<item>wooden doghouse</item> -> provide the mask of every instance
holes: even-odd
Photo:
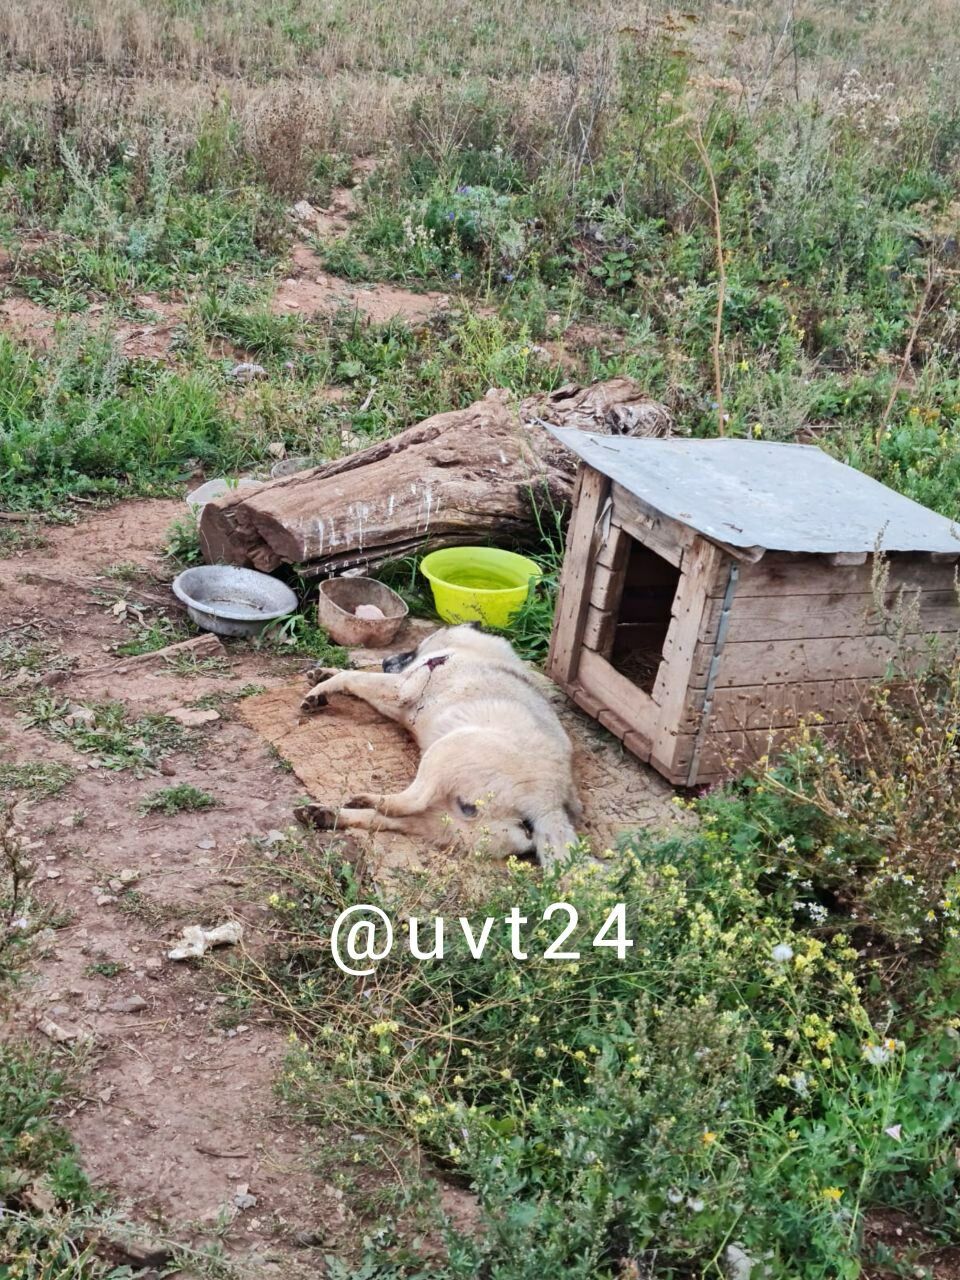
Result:
[[[948,521],[813,447],[742,440],[619,439],[553,428],[555,437],[581,457],[547,672],[575,701],[675,784],[692,785],[712,781],[765,753],[801,719],[820,717],[827,726],[848,720],[870,683],[888,676],[897,652],[929,650],[924,638],[933,633],[955,648],[960,626],[955,580],[960,531]],[[884,608],[877,608],[875,555],[883,551]],[[890,608],[906,628],[906,646],[892,635]]]

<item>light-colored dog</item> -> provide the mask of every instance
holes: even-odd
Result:
[[[583,814],[572,776],[572,745],[557,716],[536,685],[536,679],[505,640],[464,625],[438,630],[412,651],[386,658],[382,673],[317,669],[310,677],[323,676],[301,704],[309,713],[326,707],[330,695],[343,694],[363,700],[385,716],[402,724],[415,737],[422,754],[416,778],[405,790],[392,794],[355,796],[341,811],[310,805],[297,816],[315,826],[394,831],[435,841],[449,839],[452,827],[496,855],[535,853],[543,865],[564,854],[577,837],[574,824]]]

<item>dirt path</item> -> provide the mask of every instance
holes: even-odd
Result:
[[[92,758],[21,724],[14,699],[0,699],[0,762],[59,761],[78,770],[75,779],[56,797],[20,799],[14,812],[35,842],[42,898],[65,923],[52,933],[25,977],[14,1022],[31,1036],[46,1019],[87,1043],[82,1101],[67,1119],[91,1179],[132,1203],[132,1218],[188,1239],[232,1218],[225,1249],[253,1274],[317,1275],[316,1254],[292,1244],[298,1232],[336,1230],[340,1202],[311,1179],[308,1141],[283,1123],[271,1089],[285,1048],[281,1032],[253,1012],[246,1020],[216,989],[216,973],[165,959],[172,938],[184,924],[243,920],[248,944],[255,946],[263,912],[248,885],[251,842],[287,825],[300,784],[279,766],[261,738],[233,717],[229,696],[244,686],[292,678],[291,660],[231,653],[229,670],[186,679],[149,665],[109,671],[107,647],[129,637],[130,629],[94,591],[123,596],[125,587],[101,575],[108,566],[124,561],[156,569],[156,550],[180,503],[142,501],[94,515],[75,528],[53,530],[45,549],[0,561],[0,586],[5,606],[0,645],[16,638],[10,629],[39,619],[51,669],[68,656],[85,675],[69,674],[49,691],[78,705],[118,699],[135,715],[185,706],[208,694],[220,695],[221,718],[189,733],[189,746],[169,757],[167,777],[89,767]],[[219,806],[206,812],[140,815],[139,800],[157,788],[184,782],[210,793]],[[257,1202],[240,1212],[233,1200],[243,1183]],[[21,698],[35,688],[20,677],[15,694]],[[118,886],[123,871],[137,873],[135,884]]]

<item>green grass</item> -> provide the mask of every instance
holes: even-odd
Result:
[[[154,771],[165,756],[190,744],[190,736],[187,730],[166,715],[150,713],[135,718],[119,701],[93,703],[84,709],[90,715],[78,715],[69,703],[58,701],[46,693],[39,693],[24,705],[24,720],[28,727],[37,727],[68,744],[78,752],[93,756],[98,766],[111,770],[132,769],[138,776],[143,772]]]
[[[305,614],[296,613],[265,628],[257,640],[258,645],[292,656],[311,658],[320,665],[345,668],[349,662],[349,650],[332,643],[326,631]]]
[[[162,613],[145,624],[137,626],[132,639],[123,642],[116,646],[116,653],[122,656],[135,656],[158,651],[168,646],[190,638],[193,633],[192,629],[179,620]]]
[[[208,793],[189,784],[178,784],[157,790],[142,798],[138,807],[141,814],[158,813],[172,815],[182,812],[194,812],[203,811],[216,807],[218,802]]]
[[[126,970],[126,966],[119,962],[103,960],[90,964],[84,971],[85,976],[90,977],[99,977],[114,978]]]
[[[5,761],[0,763],[0,795],[16,792],[27,792],[36,797],[48,797],[58,794],[67,787],[76,774],[69,766],[56,763],[39,761],[19,763]]]
[[[87,1239],[85,1214],[97,1200],[78,1163],[73,1144],[53,1114],[64,1092],[64,1078],[46,1059],[23,1048],[0,1044],[0,1204],[4,1211],[0,1233],[4,1275],[11,1278],[29,1276],[70,1280],[89,1280],[108,1275],[109,1267],[95,1258],[95,1245]],[[36,1204],[48,1206],[38,1211]]]
[[[418,876],[387,895],[361,882],[336,850],[287,859],[285,890],[270,900],[291,942],[271,971],[270,1001],[300,1034],[281,1087],[298,1115],[344,1136],[332,1157],[370,1175],[385,1161],[416,1169],[419,1155],[478,1194],[482,1215],[480,1235],[467,1238],[448,1221],[446,1261],[430,1273],[441,1280],[487,1274],[518,1280],[545,1274],[595,1279],[621,1275],[625,1258],[653,1264],[660,1276],[720,1275],[731,1240],[779,1274],[808,1277],[858,1276],[865,1261],[864,1222],[872,1210],[894,1206],[922,1221],[939,1241],[957,1239],[957,1172],[952,1153],[960,1107],[953,988],[958,976],[955,944],[919,966],[914,1019],[902,1014],[886,974],[860,953],[856,920],[829,906],[812,918],[805,904],[830,899],[822,874],[809,883],[796,877],[791,849],[819,830],[804,806],[786,807],[773,828],[762,795],[732,787],[697,804],[699,827],[665,838],[646,834],[628,840],[613,877],[577,869],[563,879],[518,868],[478,891]],[[317,939],[340,910],[359,901],[379,903],[392,918],[447,916],[444,956],[414,961],[403,938],[377,970],[377,1007],[358,1010],[350,979],[317,953]],[[364,1256],[391,1276],[415,1248],[399,1217],[386,1216],[382,1234]],[[482,959],[470,957],[455,917],[463,914],[478,932],[485,917],[494,922]],[[544,912],[559,899],[580,913],[558,959],[542,958],[570,917],[566,909],[545,923]],[[524,918],[522,963],[514,956],[503,920],[515,904]],[[433,949],[433,927],[423,923],[420,945]]]

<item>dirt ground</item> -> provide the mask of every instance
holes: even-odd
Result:
[[[404,288],[387,284],[353,284],[331,274],[322,268],[320,259],[307,245],[297,243],[292,250],[292,274],[281,282],[270,303],[271,310],[278,314],[301,314],[306,317],[316,314],[331,315],[344,308],[357,311],[363,318],[379,325],[396,317],[409,324],[426,321],[434,312],[450,307],[450,300],[447,295],[435,292],[418,293]]]
[[[355,1229],[335,1189],[311,1172],[313,1143],[323,1140],[287,1124],[272,1089],[285,1049],[283,1032],[255,1010],[241,1023],[226,1013],[211,963],[182,965],[165,956],[183,925],[243,921],[244,944],[254,949],[264,940],[267,918],[256,862],[269,865],[270,846],[306,789],[333,801],[386,766],[400,777],[415,769],[415,754],[393,726],[343,717],[296,721],[304,660],[231,647],[226,670],[179,677],[160,661],[117,660],[113,648],[132,634],[115,601],[174,603],[163,581],[109,577],[109,566],[134,564],[163,578],[159,546],[182,505],[173,501],[128,502],[46,534],[46,545],[0,560],[0,648],[20,635],[42,635],[47,663],[15,673],[0,704],[0,762],[59,761],[77,770],[75,779],[56,797],[20,800],[14,815],[33,840],[42,898],[59,922],[41,941],[7,1019],[8,1030],[44,1041],[43,1024],[56,1023],[81,1062],[82,1094],[66,1118],[90,1178],[130,1205],[131,1217],[173,1236],[200,1239],[226,1221],[225,1250],[252,1274],[317,1275],[318,1253],[295,1243],[300,1236],[333,1248]],[[117,699],[135,714],[177,711],[216,694],[219,717],[189,731],[189,746],[164,762],[162,777],[91,767],[91,758],[23,723],[18,705],[49,682],[49,693],[77,705]],[[638,824],[670,821],[670,789],[576,711],[568,711],[591,822],[600,839],[612,836],[618,822]],[[184,782],[211,793],[219,807],[205,812],[141,815],[137,806],[146,793]],[[268,738],[301,769],[302,778],[282,767]],[[244,1183],[257,1203],[240,1211],[233,1199]],[[253,683],[267,690],[240,703],[230,697]],[[325,771],[304,766],[325,758]]]

